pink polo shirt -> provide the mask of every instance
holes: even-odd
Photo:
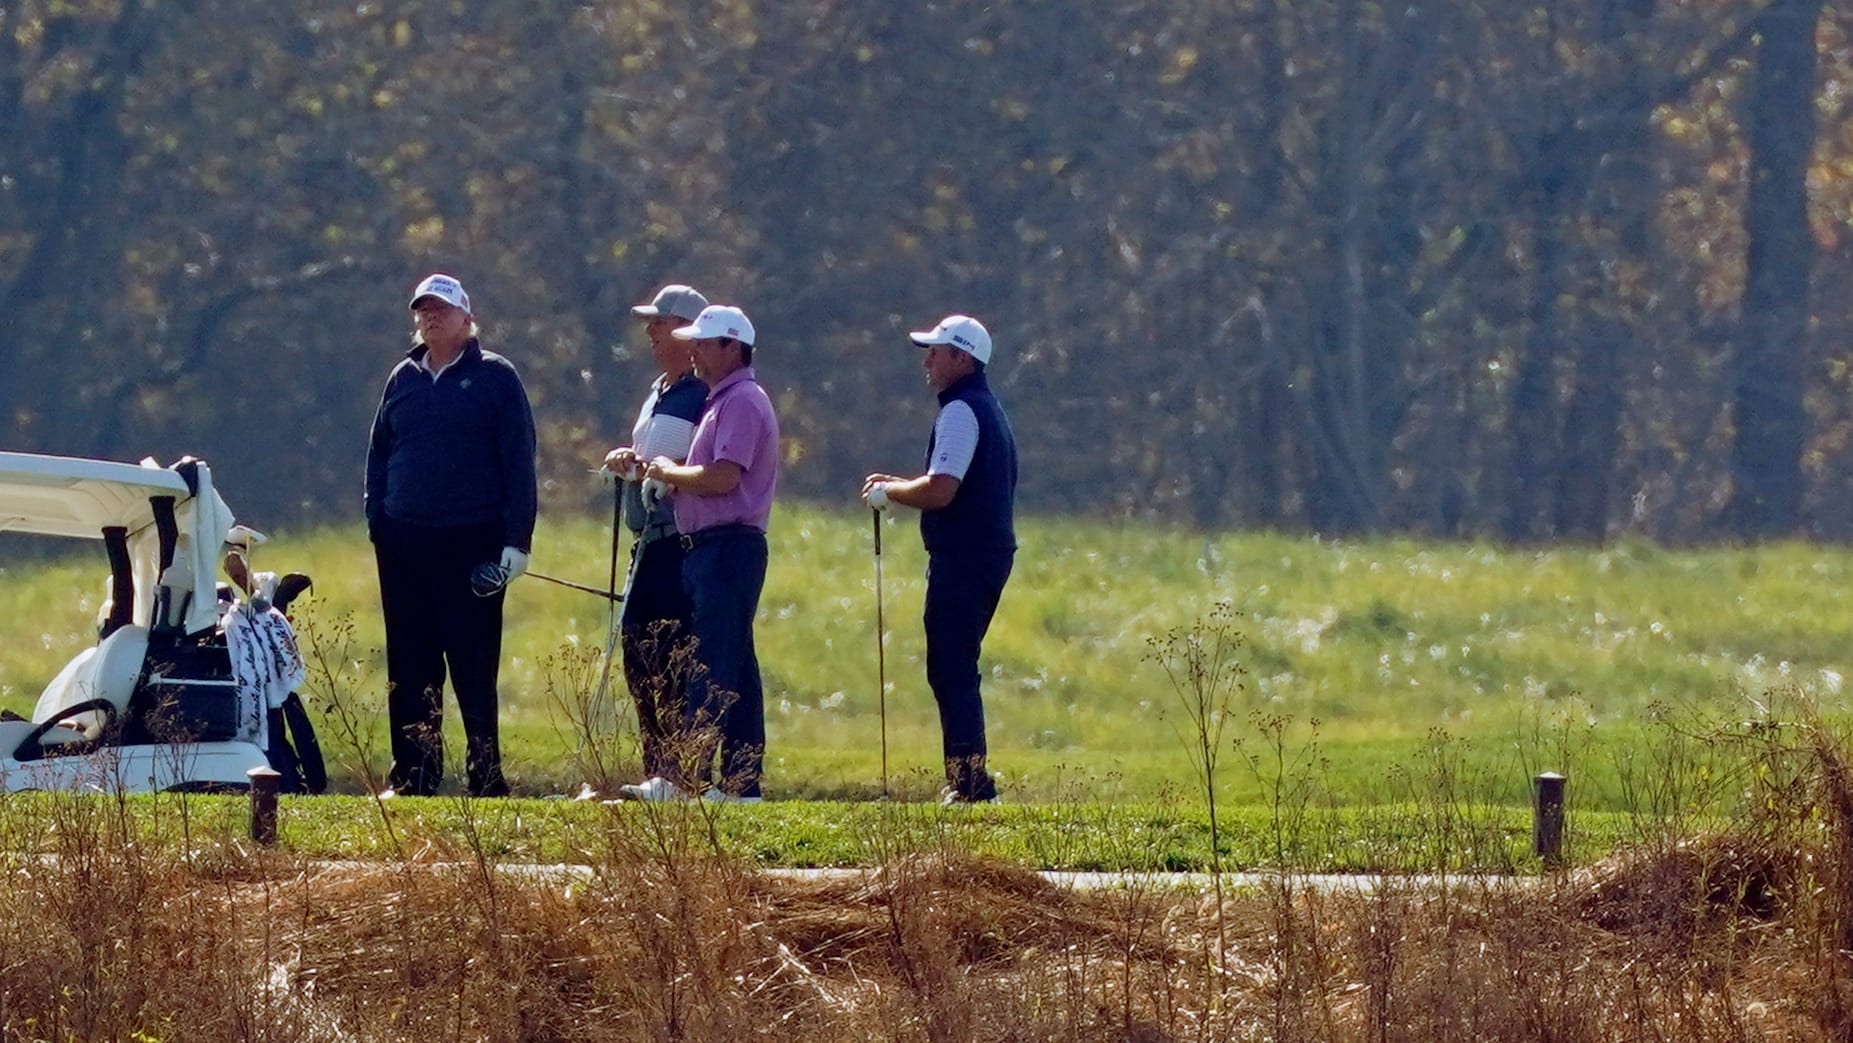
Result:
[[[741,479],[731,492],[704,497],[682,489],[673,497],[677,530],[685,535],[727,524],[744,524],[766,531],[776,486],[779,450],[778,423],[770,398],[757,383],[750,365],[727,376],[710,390],[686,460],[690,465],[704,465],[725,459],[742,467]]]

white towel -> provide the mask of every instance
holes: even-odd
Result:
[[[306,666],[300,654],[292,627],[282,613],[268,606],[261,611],[241,601],[225,617],[224,624],[234,677],[238,685],[240,732],[256,735],[260,745],[268,746],[268,710],[280,707],[306,676]]]

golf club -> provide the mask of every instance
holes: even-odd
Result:
[[[610,567],[608,588],[613,596],[610,625],[615,628],[621,611],[616,595],[618,591],[617,578],[621,539],[624,485],[611,474],[613,494],[613,512]]]
[[[529,569],[523,574],[533,578],[590,594],[606,599],[614,603],[620,603],[624,601],[627,589],[615,592],[551,576]]]
[[[602,729],[605,706],[609,692],[613,658],[620,638],[623,613],[621,605],[628,598],[636,577],[642,549],[641,545],[635,545],[632,550],[630,562],[627,568],[622,588],[612,595],[614,611],[604,652],[600,679],[588,711],[588,724]]]
[[[880,721],[881,769],[882,798],[889,800],[888,753],[885,688],[885,623],[883,609],[883,591],[881,537],[881,509],[871,508],[873,527],[873,542],[875,581],[877,658],[878,662],[878,705]]]
[[[587,714],[589,728],[602,730],[605,720],[604,706],[608,693],[612,657],[617,644],[624,607],[618,597],[618,565],[623,527],[623,510],[624,484],[615,473],[601,468],[601,475],[609,480],[613,491],[613,504],[610,570],[608,584],[613,597],[608,624],[608,636],[601,665],[601,676]],[[633,548],[632,560],[627,569],[623,593],[628,597],[641,549],[640,545]]]

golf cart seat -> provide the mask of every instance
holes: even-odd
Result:
[[[143,668],[149,644],[148,628],[129,624],[115,630],[95,646],[81,651],[47,684],[32,714],[32,724],[55,722],[78,731],[86,739],[97,739],[112,721],[125,715]]]
[[[44,690],[30,720],[0,720],[0,755],[23,761],[61,752],[92,749],[112,726],[123,719],[142,671],[148,640],[147,628],[129,625],[116,630],[96,646],[86,648],[65,665]]]

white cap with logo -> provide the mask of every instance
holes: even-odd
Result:
[[[419,283],[407,308],[415,308],[420,300],[425,297],[435,297],[452,305],[467,313],[471,312],[470,301],[460,282],[455,278],[445,274],[435,273],[428,276]]]
[[[748,345],[754,344],[755,331],[752,324],[739,307],[719,305],[709,305],[700,312],[691,325],[675,329],[672,334],[679,339],[692,340],[718,338],[730,338]]]
[[[663,287],[649,304],[632,306],[633,315],[643,318],[655,318],[661,316],[673,317],[689,321],[695,320],[708,303],[703,295],[691,287],[679,284],[673,284]]]
[[[992,353],[992,342],[989,333],[979,321],[966,315],[955,314],[942,319],[932,330],[911,332],[908,337],[918,346],[949,345],[964,351],[980,363],[988,363]]]

